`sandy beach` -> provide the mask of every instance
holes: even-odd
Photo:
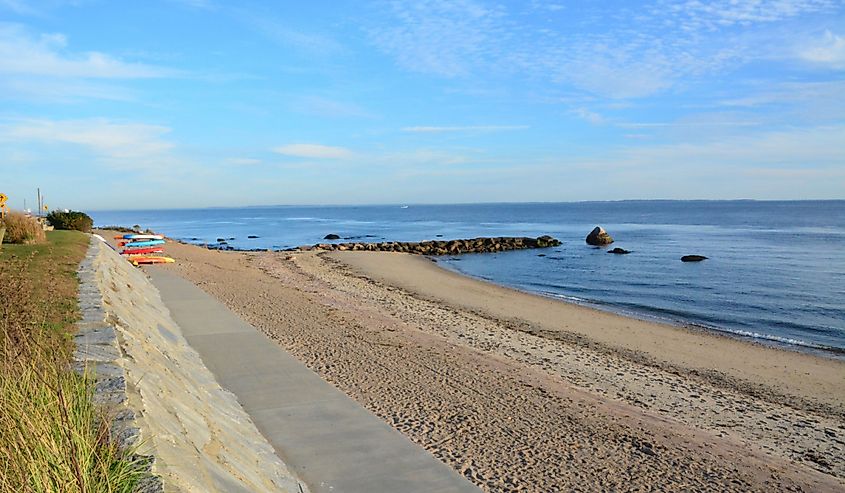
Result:
[[[845,488],[845,363],[615,315],[499,287],[445,271],[426,258],[401,254],[341,252],[331,254],[221,252],[170,242],[166,250],[178,263],[166,266],[190,280],[271,337],[318,374],[487,491],[836,491]]]

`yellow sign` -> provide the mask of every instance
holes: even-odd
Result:
[[[48,205],[45,204],[43,207],[44,211],[49,211]]]
[[[0,194],[0,207],[4,206],[8,199],[8,198],[5,194],[1,193]]]

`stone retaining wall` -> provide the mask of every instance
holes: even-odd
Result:
[[[74,337],[75,349],[74,357],[76,371],[80,373],[86,372],[95,378],[95,388],[93,400],[96,405],[105,406],[112,417],[112,436],[124,448],[136,446],[141,438],[141,431],[137,422],[137,413],[128,404],[126,371],[119,361],[124,357],[119,344],[116,329],[108,320],[107,313],[103,305],[103,297],[97,282],[94,262],[100,241],[93,238],[86,254],[78,269],[79,287],[78,301],[81,314],[81,321],[77,323],[77,332]],[[163,493],[163,484],[160,477],[151,473],[144,479],[136,490],[140,493]],[[144,456],[151,469],[154,463],[154,456]]]
[[[232,393],[220,387],[197,353],[187,342],[155,288],[141,269],[133,267],[102,240],[93,238],[88,252],[79,269],[80,285],[79,300],[83,315],[76,338],[78,367],[96,371],[96,402],[114,407],[116,412],[115,433],[124,444],[141,443],[140,450],[156,458],[151,468],[153,474],[140,491],[197,492],[274,492],[301,493],[309,491],[290,471],[259,431]]]

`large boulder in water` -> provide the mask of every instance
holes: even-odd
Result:
[[[613,254],[617,254],[622,255],[632,253],[628,250],[623,249],[621,248],[617,247],[613,249],[608,251],[607,253]]]
[[[707,259],[709,257],[707,257],[700,255],[686,255],[681,257],[681,261],[684,262],[699,262]]]
[[[602,246],[611,244],[614,240],[604,229],[597,225],[586,238],[586,243],[590,245],[598,246]]]
[[[328,235],[324,236],[324,239],[329,240],[337,240],[342,238],[339,235],[335,234],[326,234]]]

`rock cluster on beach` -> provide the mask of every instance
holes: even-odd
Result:
[[[614,240],[602,227],[596,226],[588,235],[586,238],[586,243],[590,245],[597,246],[602,246],[611,244]]]
[[[537,238],[523,237],[502,237],[463,239],[444,241],[434,240],[419,242],[338,243],[334,244],[322,243],[311,246],[302,246],[295,249],[299,251],[316,250],[339,251],[377,251],[400,252],[424,255],[450,255],[468,253],[483,253],[527,249],[554,247],[562,245],[560,241],[550,236],[545,235]]]

